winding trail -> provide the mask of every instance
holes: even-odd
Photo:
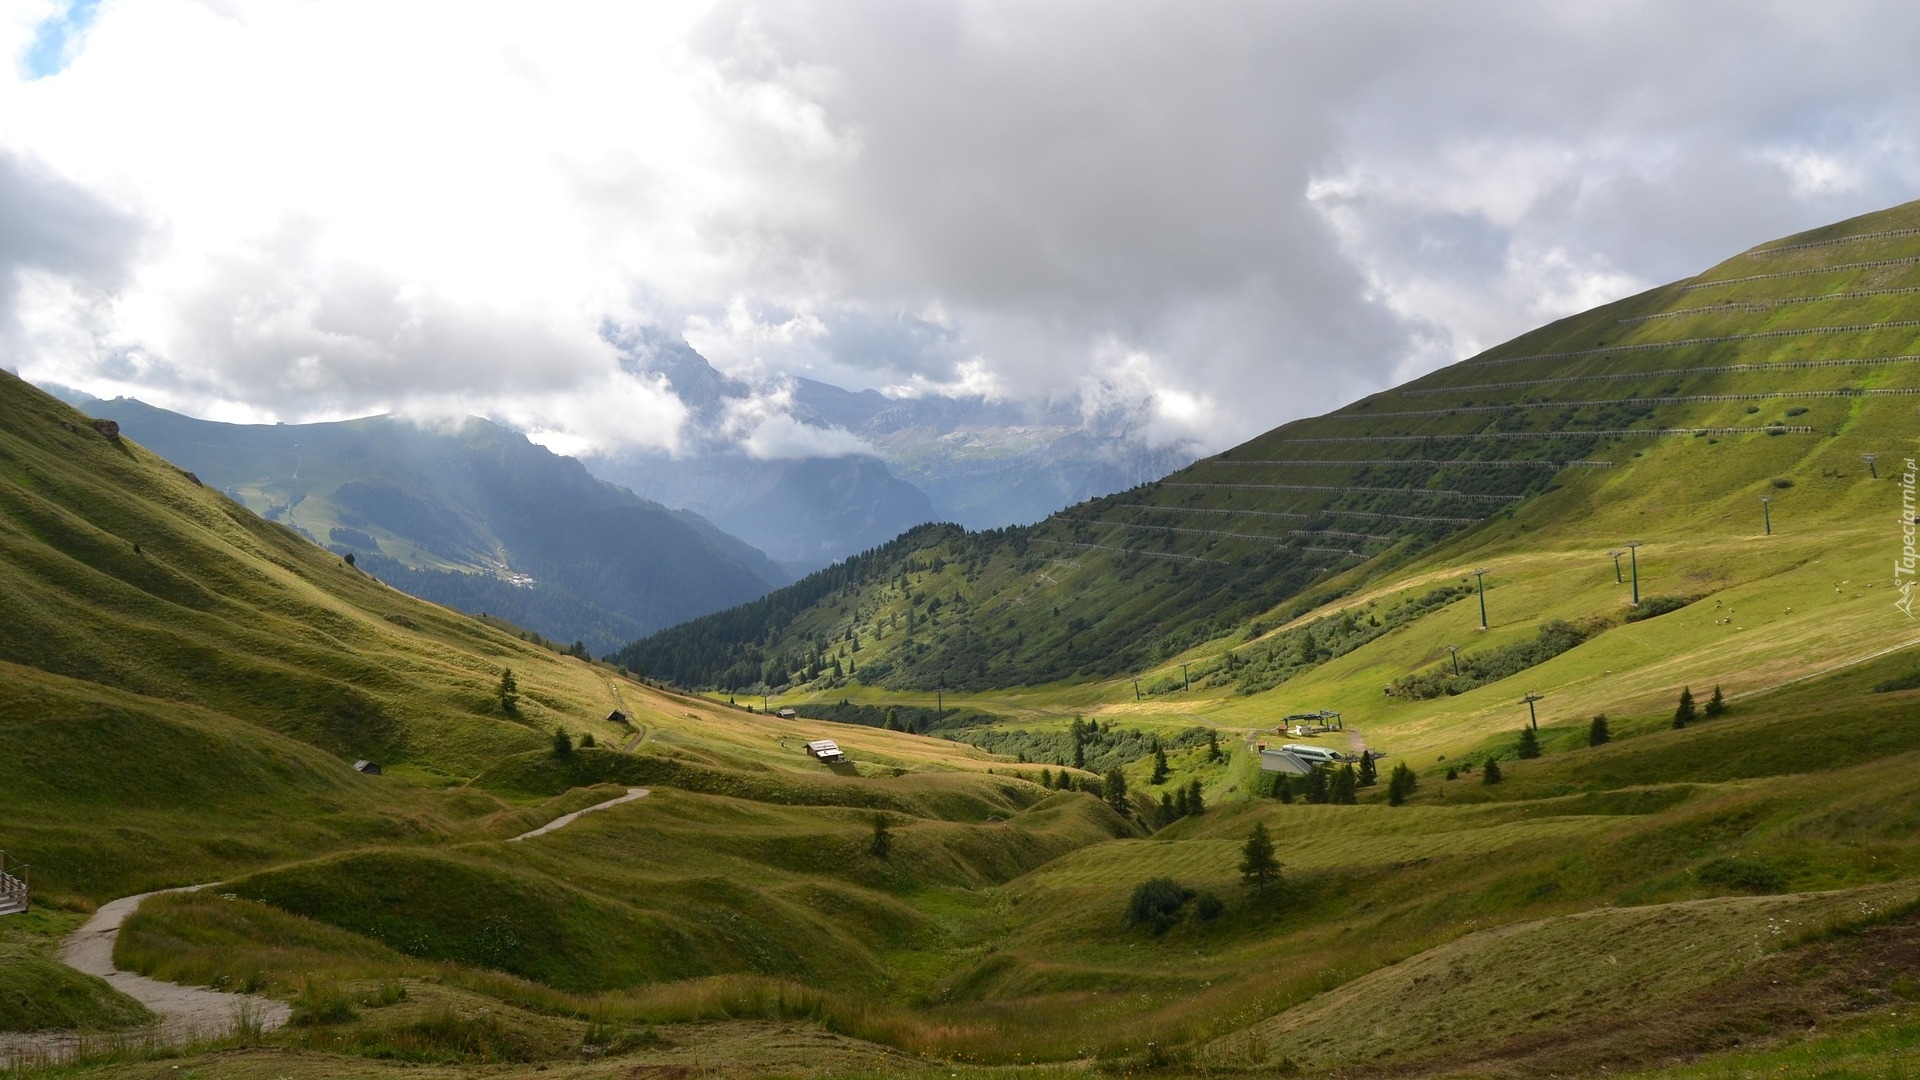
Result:
[[[544,835],[565,827],[583,815],[606,809],[645,797],[650,794],[650,788],[628,788],[626,794],[582,809],[562,816],[540,827],[511,838],[507,842],[516,842]]]
[[[262,1032],[284,1027],[292,1012],[289,1004],[259,995],[223,992],[165,982],[114,967],[114,946],[124,921],[149,897],[169,893],[190,892],[211,887],[205,884],[155,891],[116,899],[99,907],[94,915],[61,943],[57,959],[78,971],[104,979],[114,988],[136,1000],[160,1017],[158,1024],[133,1031],[92,1035],[69,1030],[38,1032],[0,1032],[0,1066],[65,1060],[88,1043],[118,1039],[166,1044],[181,1043],[197,1037],[217,1037],[231,1032],[242,1018],[258,1023]],[[562,816],[538,828],[512,838],[509,843],[540,836],[568,826],[583,815],[646,797],[651,789],[629,788],[626,794]]]
[[[0,1061],[57,1061],[71,1056],[88,1041],[103,1042],[116,1039],[171,1044],[229,1034],[243,1017],[257,1022],[263,1032],[277,1029],[287,1023],[292,1008],[286,1003],[254,994],[228,993],[160,981],[115,967],[112,954],[123,922],[149,897],[167,893],[192,892],[209,886],[199,885],[151,892],[120,898],[101,906],[91,918],[62,942],[57,959],[81,973],[100,977],[159,1016],[158,1024],[127,1032],[93,1035],[67,1030],[26,1033],[0,1033]]]

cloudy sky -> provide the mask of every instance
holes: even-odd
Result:
[[[1920,7],[1879,3],[1081,2],[1077,0],[844,0],[834,3],[487,3],[476,0],[0,0],[0,363],[26,376],[226,419],[319,419],[391,410],[495,415],[576,449],[617,443],[676,446],[687,411],[655,382],[623,373],[611,340],[638,326],[682,335],[726,371],[766,381],[788,373],[899,394],[973,394],[1145,409],[1145,438],[1213,449],[1471,354],[1544,321],[1696,271],[1761,240],[1912,199],[1919,188]]]

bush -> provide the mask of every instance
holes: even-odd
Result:
[[[1154,878],[1141,883],[1134,889],[1129,902],[1126,923],[1129,927],[1145,926],[1150,934],[1159,935],[1172,926],[1185,904],[1194,897],[1194,893],[1170,878]]]
[[[1784,891],[1787,885],[1787,878],[1784,872],[1769,864],[1740,858],[1726,857],[1711,860],[1701,865],[1695,872],[1696,878],[1703,883],[1720,885],[1750,893],[1776,893]]]
[[[1502,782],[1503,776],[1497,760],[1489,758],[1482,772],[1482,784],[1490,786]]]
[[[1684,607],[1694,602],[1699,597],[1657,596],[1651,596],[1643,598],[1640,606],[1627,614],[1624,620],[1630,623],[1658,617]]]
[[[1417,777],[1411,768],[1404,762],[1398,762],[1391,772],[1388,785],[1388,801],[1391,806],[1401,806],[1417,787]],[[1455,777],[1451,768],[1447,771],[1449,780]]]
[[[1200,894],[1196,902],[1195,909],[1196,916],[1203,921],[1210,922],[1218,919],[1225,913],[1226,907],[1225,902],[1218,896],[1209,892]]]
[[[295,999],[288,1023],[297,1026],[316,1026],[336,1024],[355,1020],[358,1015],[354,1000],[333,983],[316,981],[310,977],[304,981],[300,994]]]

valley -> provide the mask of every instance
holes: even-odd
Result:
[[[31,868],[34,908],[0,920],[0,1076],[495,1076],[1548,1076],[1898,1075],[1920,1065],[1920,725],[1920,624],[1898,603],[1915,452],[1920,203],[1764,244],[1698,275],[1546,326],[1478,356],[1026,527],[921,526],[792,583],[642,637],[600,661],[409,596],[160,456],[11,376],[0,376],[0,743],[8,748],[0,849]],[[285,1001],[292,1019],[164,1045],[144,1038],[139,1006],[55,960],[59,942],[108,901],[161,888],[205,886],[147,900],[122,928],[113,962],[153,978]],[[1377,758],[1377,783],[1308,777],[1263,769],[1261,749],[1292,741]],[[1340,731],[1282,734],[1285,716],[1338,712]],[[37,1053],[30,1038],[84,1031],[72,1058]],[[1271,880],[1246,871],[1258,835],[1271,840]],[[827,764],[804,746],[834,739],[848,760]]]

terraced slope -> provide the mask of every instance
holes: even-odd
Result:
[[[1920,207],[1912,204],[1758,247],[1693,277],[1555,323],[1436,373],[1323,416],[1294,422],[1140,489],[1079,505],[1033,528],[974,534],[938,529],[910,535],[858,562],[747,607],[669,629],[622,652],[626,663],[691,684],[745,688],[755,682],[830,694],[843,681],[900,689],[978,689],[1156,672],[1150,687],[1168,689],[1165,663],[1206,641],[1247,640],[1350,591],[1395,580],[1447,552],[1513,549],[1502,529],[1590,525],[1602,553],[1632,539],[1761,525],[1763,494],[1797,526],[1875,521],[1898,511],[1869,481],[1894,469],[1907,451],[1920,382]],[[1252,692],[1276,685],[1302,665],[1236,656],[1228,680]],[[1329,651],[1325,631],[1307,656],[1343,651],[1358,640],[1347,626]],[[1682,496],[1649,519],[1632,517],[1658,492]],[[1600,533],[1619,520],[1633,532]]]

